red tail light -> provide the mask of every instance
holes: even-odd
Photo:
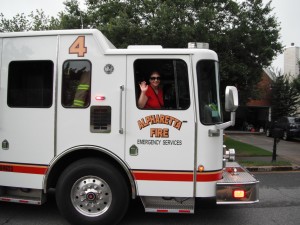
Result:
[[[236,198],[242,198],[246,197],[246,193],[245,190],[237,189],[233,191],[233,197]]]

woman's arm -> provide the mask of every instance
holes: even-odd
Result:
[[[141,92],[140,96],[138,100],[138,107],[140,108],[144,108],[148,100],[148,97],[146,95],[147,89],[148,91],[148,86],[145,81],[141,82],[140,85]]]

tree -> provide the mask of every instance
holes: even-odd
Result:
[[[275,16],[276,15],[272,15],[271,0],[268,4],[263,5],[262,0],[247,0],[239,4],[231,0],[158,0],[154,1],[136,0],[86,0],[87,10],[85,14],[85,26],[94,27],[100,30],[118,47],[126,47],[130,44],[158,44],[164,47],[182,48],[187,46],[187,42],[192,41],[209,42],[210,48],[219,53],[222,90],[228,85],[236,85],[239,90],[241,104],[245,104],[249,98],[255,99],[257,94],[256,85],[260,80],[262,68],[270,65],[273,59],[278,53],[282,51],[282,46],[279,42],[279,34],[280,28]],[[76,4],[76,0],[72,0],[73,3]]]
[[[87,24],[85,17],[86,18],[87,17],[86,13],[82,12],[80,9],[79,4],[77,0],[70,0],[64,2],[65,6],[65,11],[59,13],[59,20],[60,22],[59,29],[74,29],[89,28],[87,27],[83,27],[83,24]]]
[[[11,19],[6,19],[2,13],[0,15],[0,32],[14,32],[18,31],[41,30],[50,30],[54,29],[58,27],[60,23],[58,20],[53,17],[46,16],[44,12],[41,10],[36,10],[36,12],[31,12],[27,17],[23,12],[22,14],[18,14]]]
[[[276,121],[279,117],[286,116],[295,116],[300,103],[300,93],[295,86],[293,81],[290,81],[289,75],[279,75],[274,77],[274,79],[272,83],[272,96],[271,100],[272,110],[272,121]]]
[[[1,12],[0,17],[0,32],[9,32],[20,31],[24,31],[29,30],[29,21],[25,15],[23,14],[18,14],[11,19],[5,19],[4,15]]]
[[[275,16],[271,14],[272,10],[271,5],[271,1],[263,7],[262,0],[249,0],[244,2],[240,5],[240,9],[237,14],[237,18],[233,23],[233,27],[227,33],[227,37],[223,42],[225,42],[222,51],[222,41],[219,49],[221,61],[223,58],[226,63],[221,63],[222,80],[221,80],[224,86],[234,84],[238,87],[241,101],[242,104],[246,103],[250,97],[254,99],[259,96],[257,96],[256,84],[261,80],[261,72],[263,67],[269,66],[276,53],[281,52],[282,50],[282,46],[278,41],[280,28]]]
[[[298,62],[299,70],[299,72],[295,79],[294,79],[293,83],[295,87],[298,91],[300,94],[300,59]]]
[[[294,79],[293,84],[300,94],[300,75],[299,75]]]
[[[241,4],[231,0],[114,0],[86,0],[86,11],[80,10],[78,0],[65,0],[65,10],[58,15],[58,20],[51,20],[48,24],[46,20],[41,23],[46,23],[45,29],[97,28],[102,31],[115,46],[123,48],[131,44],[158,44],[170,48],[178,48],[187,47],[187,42],[208,42],[211,49],[216,51],[219,55],[222,93],[227,85],[236,85],[239,90],[241,104],[245,104],[249,98],[256,99],[256,84],[260,81],[262,68],[269,66],[276,55],[283,50],[279,38],[280,26],[272,12],[271,1],[264,6],[261,0],[244,0]],[[26,26],[22,30],[37,29],[43,26]],[[14,29],[13,24],[7,26]],[[23,20],[27,18],[19,18]]]

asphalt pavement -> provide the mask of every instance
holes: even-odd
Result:
[[[277,156],[277,161],[288,161],[293,165],[289,166],[263,166],[247,167],[248,170],[253,171],[277,171],[296,170],[300,170],[300,140],[290,140],[288,141],[280,140],[276,147],[277,151],[276,150]],[[263,134],[259,133],[235,133],[237,132],[232,133],[230,132],[225,134],[231,138],[238,141],[256,146],[271,152],[273,152],[274,138],[267,137]],[[273,157],[251,157],[251,161],[271,161]]]

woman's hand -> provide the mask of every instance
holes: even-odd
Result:
[[[148,86],[144,80],[143,82],[142,82],[139,84],[141,92],[145,92],[144,93],[148,90]]]

